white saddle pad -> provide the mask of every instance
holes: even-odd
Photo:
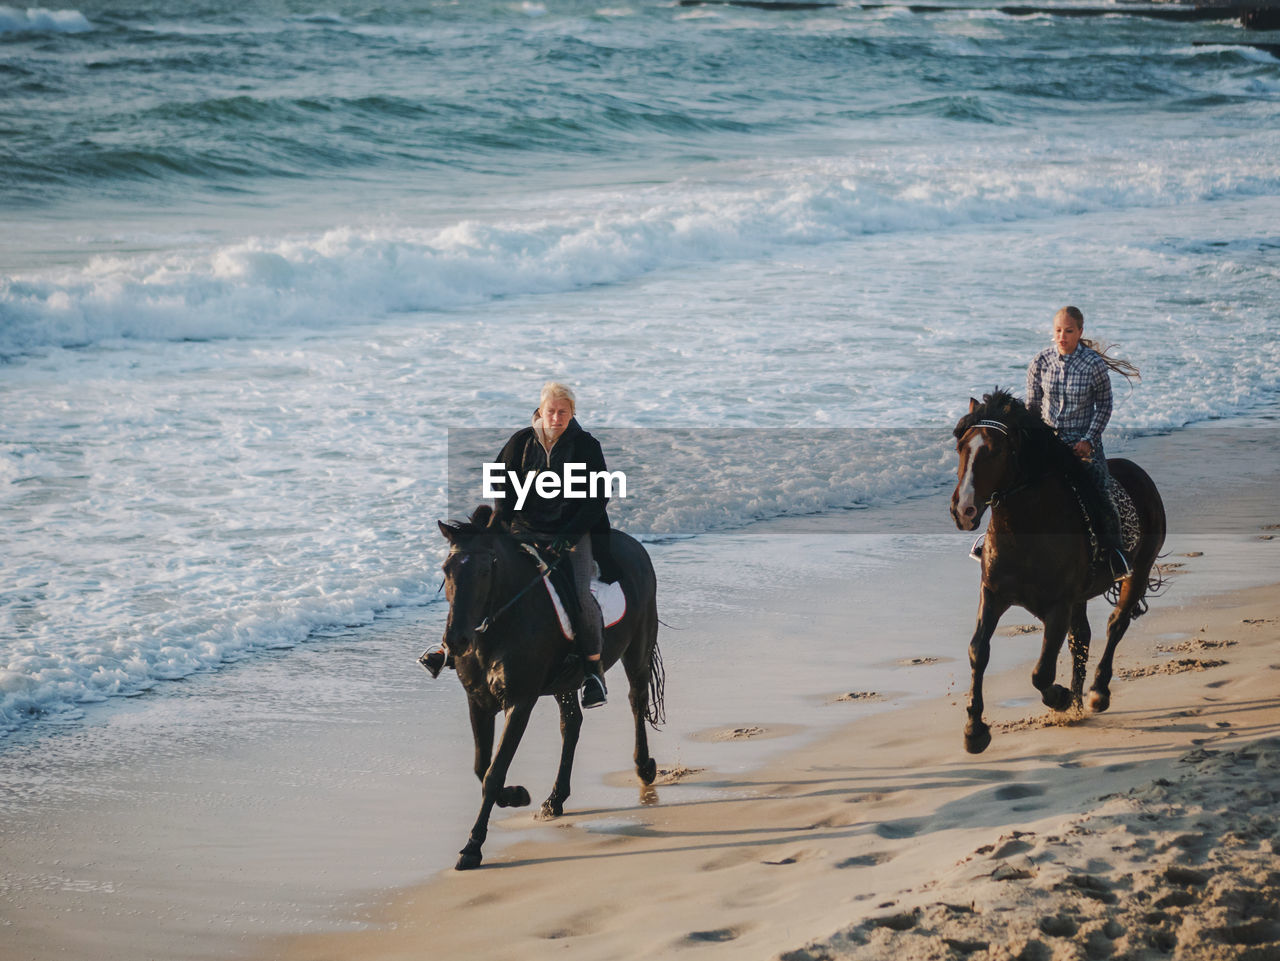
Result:
[[[626,611],[626,599],[620,582],[606,583],[596,580],[592,580],[590,589],[600,608],[605,628],[611,627],[622,619]]]

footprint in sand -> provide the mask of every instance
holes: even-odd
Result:
[[[864,867],[870,867],[886,863],[892,860],[894,856],[891,852],[872,852],[867,854],[846,858],[836,863],[835,868],[842,869]]]
[[[1000,787],[995,790],[994,795],[997,800],[1017,800],[1045,795],[1046,790],[1042,785],[1016,783]]]
[[[927,823],[927,818],[915,818],[884,822],[876,826],[874,830],[876,834],[883,838],[896,840],[915,837]]]
[[[690,932],[681,941],[686,945],[694,945],[710,943],[722,943],[736,940],[751,927],[748,924],[739,926],[720,928],[703,931]]]

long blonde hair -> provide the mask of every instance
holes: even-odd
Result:
[[[1110,352],[1119,345],[1088,339],[1082,337],[1080,343],[1098,353],[1108,368],[1124,377],[1130,382],[1141,379],[1140,371],[1135,365],[1121,357],[1111,356]],[[1054,319],[1055,323],[1064,318],[1071,318],[1083,332],[1084,320],[1082,312],[1075,306],[1065,306],[1056,313]]]

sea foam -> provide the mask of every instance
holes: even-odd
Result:
[[[556,293],[625,282],[662,270],[726,261],[758,259],[792,247],[835,243],[870,234],[936,231],[1119,209],[1164,207],[1215,199],[1272,195],[1280,185],[1280,172],[1260,153],[1243,153],[1215,168],[1187,170],[1157,161],[1076,169],[1027,157],[996,163],[980,153],[944,166],[919,155],[908,162],[824,161],[793,171],[764,174],[733,188],[685,182],[635,194],[581,197],[519,220],[464,220],[443,228],[349,226],[290,238],[258,237],[204,251],[125,257],[99,257],[84,267],[34,272],[0,279],[0,352],[17,353],[48,346],[75,346],[125,339],[158,340],[218,339],[300,328],[330,328],[402,312],[446,310],[514,296]]]
[[[93,26],[83,14],[75,10],[51,10],[40,8],[28,8],[24,10],[0,5],[0,34],[43,33],[82,33],[94,30]]]

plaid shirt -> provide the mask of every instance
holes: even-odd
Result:
[[[1060,437],[1070,445],[1086,439],[1096,451],[1101,445],[1101,435],[1112,414],[1112,394],[1108,367],[1097,352],[1081,344],[1073,353],[1064,357],[1058,354],[1056,347],[1049,347],[1037,355],[1027,369],[1027,408],[1038,413],[1045,422],[1056,429]]]

